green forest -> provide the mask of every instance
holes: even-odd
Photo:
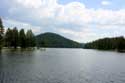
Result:
[[[81,44],[77,42],[66,38],[62,36],[55,33],[52,33],[48,32],[46,33],[40,34],[36,36],[37,46],[44,47],[48,47],[52,48],[50,47],[59,48],[82,48],[82,45]]]
[[[122,36],[118,37],[112,38],[105,38],[96,40],[92,42],[86,43],[84,47],[85,48],[90,49],[94,49],[107,50],[114,50],[121,51],[125,51],[125,38]]]
[[[4,27],[2,21],[1,17],[0,19],[0,49],[2,49],[2,47],[14,48],[21,47],[21,48],[34,47],[36,45],[35,36],[32,31],[33,30],[27,30],[27,31],[26,33],[24,29],[19,30],[15,27],[12,29],[8,28],[5,33]]]

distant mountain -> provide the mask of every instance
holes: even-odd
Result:
[[[79,48],[83,46],[79,43],[64,37],[55,33],[46,32],[48,33],[44,33],[36,36],[37,46],[42,47],[48,47],[61,48]]]

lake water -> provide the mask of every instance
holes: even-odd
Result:
[[[3,50],[0,55],[0,83],[125,83],[125,53],[120,53],[108,51],[87,50],[85,49],[64,49],[48,48],[45,50],[40,49],[38,50],[27,51]]]

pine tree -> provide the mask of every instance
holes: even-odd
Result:
[[[2,48],[3,40],[4,27],[3,26],[2,19],[0,17],[0,50]]]
[[[125,50],[125,40],[123,36],[121,38],[120,36],[117,42],[117,48],[120,52],[120,50]]]
[[[7,47],[11,47],[12,43],[11,45],[12,41],[12,30],[9,28],[8,28],[5,34],[5,38],[4,36],[5,40],[5,46]]]
[[[16,47],[17,49],[18,43],[19,39],[18,41],[19,36],[18,35],[18,31],[16,27],[12,30],[12,45],[15,49]]]
[[[25,29],[21,29],[19,33],[19,44],[21,48],[26,48],[26,36],[24,30]]]
[[[35,37],[32,31],[33,30],[28,30],[26,34],[27,42],[26,40],[27,43],[27,47],[34,47],[36,45],[35,41]]]
[[[1,36],[4,32],[4,29],[2,19],[0,17],[0,34]]]

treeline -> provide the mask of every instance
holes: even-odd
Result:
[[[125,51],[125,39],[122,35],[121,37],[109,38],[100,39],[92,42],[88,43],[85,44],[84,48],[90,49],[94,49],[107,50],[112,50]]]
[[[35,37],[32,31],[33,30],[27,30],[26,34],[24,30],[25,29],[18,30],[16,27],[12,29],[8,28],[6,31],[5,33],[4,31],[4,29],[1,18],[0,21],[0,47],[1,49],[4,45],[4,47],[14,48],[21,47],[21,48],[34,47],[36,44]]]
[[[4,46],[7,47],[15,47],[13,48],[22,47],[20,48],[34,47],[36,45],[35,41],[35,37],[33,33],[32,34],[32,30],[29,30],[25,33],[24,29],[21,29],[19,32],[16,27],[13,29],[8,28],[4,36]]]

